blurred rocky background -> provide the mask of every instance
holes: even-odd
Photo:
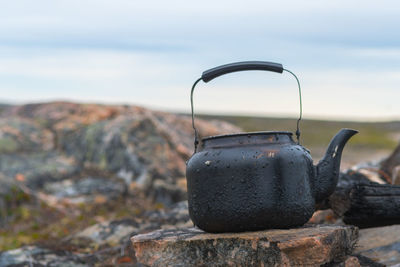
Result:
[[[193,131],[190,116],[149,110],[141,107],[54,102],[18,106],[0,105],[0,266],[138,266],[129,238],[136,234],[149,232],[160,228],[167,229],[192,226],[187,211],[186,195],[185,162],[193,153]],[[370,162],[388,156],[396,146],[400,130],[400,123],[365,123],[305,121],[302,126],[305,146],[311,149],[316,161],[333,135],[340,128],[349,127],[357,129],[361,132],[344,151],[344,167],[348,168],[356,163],[371,162],[359,165],[357,171],[364,169],[368,178],[380,183],[392,183],[392,176],[386,177],[379,174],[379,161]],[[281,120],[257,118],[201,116],[196,122],[202,136],[206,136],[243,131],[268,130],[292,130],[295,120]],[[329,210],[316,213],[310,223],[344,223]],[[393,256],[400,241],[393,239],[391,246],[389,259],[400,259],[400,252]],[[370,246],[367,255],[374,255],[373,244],[363,239]],[[392,164],[390,171],[398,165]]]

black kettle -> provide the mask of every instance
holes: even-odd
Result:
[[[311,217],[315,208],[315,203],[319,202],[329,196],[335,189],[338,179],[342,151],[346,142],[358,131],[350,129],[343,129],[331,140],[324,158],[314,167],[309,151],[299,144],[299,122],[301,118],[301,103],[300,107],[300,117],[297,124],[297,143],[293,140],[292,133],[281,131],[267,131],[213,136],[202,138],[200,144],[194,121],[193,104],[193,92],[196,85],[200,80],[208,82],[215,78],[228,73],[249,70],[260,70],[281,73],[285,71],[293,75],[297,80],[301,100],[300,84],[294,73],[283,68],[282,64],[260,61],[249,61],[224,65],[205,71],[202,75],[194,84],[191,91],[192,121],[195,132],[195,152],[187,162],[186,172],[189,208],[189,215],[194,224],[201,229],[208,232],[238,232],[259,230],[275,228],[290,228],[304,225]]]

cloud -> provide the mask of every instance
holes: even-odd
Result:
[[[194,2],[177,0],[165,1],[130,1],[126,0],[104,1],[63,1],[25,1],[3,2],[0,6],[0,98],[25,102],[64,98],[83,101],[127,102],[183,111],[188,111],[188,89],[193,81],[206,69],[229,62],[247,60],[267,60],[281,62],[299,76],[303,84],[305,111],[306,116],[321,116],[358,118],[398,116],[400,109],[397,104],[400,67],[400,36],[396,34],[400,19],[397,13],[399,3],[387,0],[384,4],[374,1],[320,1],[312,0],[271,2],[267,1],[210,1]],[[262,73],[243,73],[227,76],[212,82],[197,92],[199,112],[229,112],[267,114],[275,113],[297,116],[297,100],[293,81],[284,76]]]

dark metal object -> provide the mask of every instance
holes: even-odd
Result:
[[[335,190],[332,195],[321,203],[321,209],[325,209],[330,208],[334,211],[336,215],[340,216],[346,224],[354,225],[360,228],[378,227],[396,224],[400,224],[400,186],[385,184],[379,184],[371,181],[360,172],[351,170],[346,173],[341,173],[339,177],[339,181]]]
[[[259,132],[225,135],[203,138],[199,150],[188,160],[186,174],[188,191],[189,213],[192,220],[197,227],[209,232],[236,232],[274,228],[288,228],[302,225],[307,222],[314,212],[315,203],[321,201],[333,192],[337,183],[339,173],[341,154],[344,146],[350,137],[358,132],[350,129],[343,129],[332,139],[325,156],[318,165],[314,166],[308,150],[293,141],[291,132]],[[221,75],[228,72],[218,71]],[[209,75],[214,78],[219,76]],[[204,73],[212,73],[211,70]]]

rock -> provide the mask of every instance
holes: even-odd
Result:
[[[4,103],[0,103],[0,116],[2,112],[3,114],[4,110],[5,110],[11,106],[9,105]]]
[[[23,184],[34,190],[41,188],[48,182],[52,183],[69,178],[73,175],[83,177],[85,172],[103,173],[105,177],[118,177],[125,181],[128,188],[142,188],[154,201],[169,205],[184,200],[186,196],[186,185],[183,181],[185,176],[185,161],[191,156],[193,149],[193,131],[190,116],[152,111],[144,108],[132,106],[112,106],[89,104],[79,104],[62,102],[3,107],[0,117],[0,154],[2,158],[0,165],[0,175],[12,182],[17,174],[24,179]],[[241,131],[236,126],[223,122],[197,119],[197,126],[202,136]]]
[[[386,267],[386,265],[379,263],[365,256],[358,254],[354,254],[354,258],[355,257],[357,258],[359,262],[362,267]]]
[[[388,157],[381,162],[380,167],[381,172],[391,180],[390,182],[393,183],[397,181],[398,169],[400,165],[400,145],[398,145],[389,157]]]
[[[191,225],[187,210],[187,203],[179,203],[186,199],[185,163],[193,151],[194,135],[190,116],[153,111],[141,107],[116,105],[80,104],[60,102],[16,106],[0,105],[0,226],[0,235],[5,234],[10,244],[0,241],[0,249],[24,245],[34,242],[50,248],[40,247],[22,247],[14,253],[21,255],[36,254],[31,258],[40,266],[40,257],[44,257],[46,261],[55,255],[52,244],[59,249],[60,263],[65,257],[78,264],[106,263],[114,266],[120,263],[134,264],[135,260],[129,239],[131,235],[155,230],[161,228],[185,227]],[[201,135],[205,136],[236,132],[241,130],[228,123],[197,119],[196,125]],[[4,260],[10,260],[9,251],[1,254]],[[78,255],[67,251],[80,251],[83,255]],[[21,260],[15,264],[27,265]],[[142,212],[150,207],[154,211]],[[127,218],[129,211],[133,215]]]
[[[348,257],[343,263],[344,267],[361,267],[361,265],[357,257],[352,256]]]
[[[25,199],[26,194],[38,196],[42,188],[48,183],[56,182],[77,174],[80,170],[74,159],[69,157],[63,156],[56,152],[29,152],[31,153],[15,154],[1,154],[0,167],[0,223],[9,208],[10,203],[21,203],[23,199]]]
[[[256,232],[236,233],[210,234],[196,228],[188,228],[169,230],[160,230],[145,234],[135,236],[131,239],[139,262],[147,266],[306,266],[318,266],[339,259],[345,260],[346,255],[350,255],[357,238],[357,228],[350,226],[340,226],[319,225],[286,230],[269,230]]]
[[[357,257],[351,256],[349,257],[348,257],[345,261],[343,265],[345,266],[343,267],[361,267],[361,265]]]
[[[343,262],[332,262],[324,265],[324,267],[361,267],[361,265],[357,257],[353,256],[347,256]]]
[[[379,227],[373,228],[363,229],[359,231],[359,240],[355,249],[355,253],[358,253],[362,255],[370,258],[378,262],[389,266],[400,263],[400,225],[394,225],[392,226]]]
[[[7,178],[10,181],[16,181],[24,184],[33,190],[41,188],[46,182],[52,182],[60,180],[78,173],[80,169],[79,169],[74,158],[61,155],[55,152],[34,152],[36,153],[12,154],[5,154],[1,155],[0,168],[0,174]]]
[[[163,113],[141,112],[132,115],[128,110],[126,114],[121,114],[110,120],[96,122],[69,134],[59,141],[59,147],[68,154],[75,157],[87,168],[114,173],[125,180],[129,184],[134,184],[144,189],[158,202],[169,204],[185,199],[186,188],[180,185],[178,180],[185,177],[186,166],[185,162],[191,155],[192,130],[188,128],[190,121],[188,117]],[[185,131],[170,126],[180,124]],[[167,124],[169,122],[175,124]]]
[[[148,230],[153,230],[161,228],[166,229],[177,228],[181,228],[193,226],[193,224],[189,217],[188,208],[188,201],[183,201],[173,205],[170,209],[165,210],[147,211],[144,215],[145,219],[148,223],[148,226],[144,225],[141,226],[141,231]]]
[[[86,263],[90,263],[90,266],[137,266],[132,264],[136,263],[136,259],[133,250],[132,245],[129,239],[133,234],[137,234],[139,231],[139,223],[133,219],[124,219],[120,220],[108,221],[93,225],[65,239],[62,243],[68,248],[74,248],[74,250],[80,251],[86,254],[80,258]]]
[[[42,150],[46,151],[50,150],[54,148],[54,135],[50,130],[42,128],[38,123],[32,120],[22,118],[14,117],[9,118],[0,118],[0,153],[26,152],[38,150]]]
[[[107,221],[95,224],[67,238],[67,242],[73,244],[81,246],[82,245],[95,247],[123,245],[129,242],[130,237],[134,234],[151,231],[161,228],[176,228],[186,226],[191,223],[188,213],[188,205],[186,200],[173,205],[170,209],[166,209],[151,211],[146,211],[141,220],[137,220],[130,218],[119,220]]]
[[[107,221],[95,224],[66,238],[63,243],[68,247],[72,247],[83,252],[91,251],[92,255],[84,258],[89,262],[102,262],[106,261],[110,264],[114,266],[121,261],[132,263],[136,263],[136,258],[134,254],[134,250],[130,241],[130,237],[135,234],[148,232],[161,228],[169,229],[191,225],[188,213],[187,201],[182,201],[170,207],[172,208],[153,211],[147,211],[141,219],[125,218],[127,219]]]
[[[392,170],[392,184],[396,185],[400,185],[400,165],[395,166]]]
[[[334,213],[333,210],[329,209],[325,209],[327,210],[319,210],[315,211],[312,217],[308,222],[308,223],[317,224],[343,224]]]
[[[390,176],[380,169],[381,167],[381,160],[376,160],[374,161],[362,162],[356,165],[351,167],[349,171],[350,175],[352,173],[357,173],[364,176],[366,178],[370,181],[373,182],[381,184],[391,183],[391,179]]]
[[[115,246],[123,245],[129,243],[129,237],[138,232],[139,227],[139,223],[132,219],[122,219],[124,220],[108,221],[104,222],[93,225],[70,237],[68,241],[70,243],[80,246],[84,245],[86,247],[92,246],[98,248],[106,246],[110,247]]]
[[[96,177],[85,177],[78,179],[65,179],[59,182],[47,183],[44,185],[43,192],[47,194],[55,197],[61,202],[71,204],[75,204],[95,202],[104,202],[116,199],[124,194],[127,190],[126,184],[121,180]]]
[[[351,255],[346,258],[343,262],[332,262],[328,264],[325,264],[324,267],[385,267],[385,265],[375,262],[369,258],[358,254],[354,255]]]
[[[82,261],[79,256],[74,254],[70,252],[53,250],[36,246],[24,246],[24,247],[16,249],[3,252],[0,252],[0,266],[5,267],[29,266],[70,267],[84,267],[89,266]]]

